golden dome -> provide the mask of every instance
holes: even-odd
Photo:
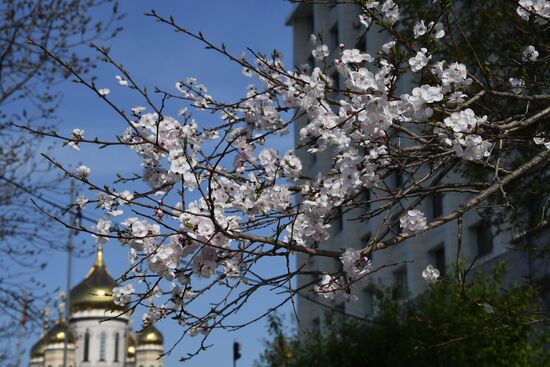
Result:
[[[160,331],[152,325],[148,325],[142,332],[137,335],[137,344],[141,346],[142,345],[163,345],[163,337]]]
[[[44,355],[46,342],[45,344],[45,335],[44,335],[31,347],[30,352],[30,358],[36,358],[43,357]]]
[[[95,263],[86,276],[85,279],[73,288],[70,293],[70,307],[71,313],[81,310],[94,309],[101,309],[105,310],[118,309],[123,309],[123,307],[114,304],[114,299],[112,295],[112,289],[118,285],[107,270],[103,260],[103,252],[100,244],[98,247]]]
[[[136,342],[134,337],[130,332],[128,335],[128,342],[127,357],[129,358],[133,358],[135,357],[136,349]]]
[[[30,351],[30,355],[31,359],[34,358],[39,358],[44,356],[45,348],[45,337],[49,329],[49,308],[45,308],[43,311],[43,332],[41,335],[39,340],[31,347]]]
[[[69,331],[65,322],[61,320],[58,320],[52,329],[49,330],[44,337],[44,347],[48,345],[60,343],[64,343],[66,334],[68,331],[68,343],[75,343],[75,338],[72,332]]]

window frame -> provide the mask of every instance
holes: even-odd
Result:
[[[106,341],[107,337],[107,333],[104,331],[103,330],[100,334],[99,352],[99,361],[101,362],[105,362],[106,360],[107,354],[106,347],[107,345]]]
[[[481,220],[477,222],[477,223],[470,227],[471,233],[475,243],[476,256],[481,257],[489,255],[494,252],[494,244],[492,230],[491,226],[489,222],[485,220]],[[488,245],[484,244],[488,241]]]

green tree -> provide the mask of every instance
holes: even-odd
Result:
[[[484,277],[460,287],[448,279],[433,285],[415,300],[407,303],[403,302],[396,291],[378,289],[377,296],[379,313],[371,320],[359,320],[348,318],[343,323],[329,322],[320,332],[313,332],[300,336],[285,331],[281,319],[273,316],[270,322],[271,341],[266,343],[266,348],[256,365],[260,367],[298,367],[313,366],[320,367],[399,366],[550,366],[550,356],[545,346],[550,340],[550,335],[545,328],[540,327],[539,298],[537,288],[513,286],[503,290],[503,268],[499,267],[491,277]]]

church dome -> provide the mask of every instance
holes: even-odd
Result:
[[[139,346],[144,345],[163,345],[163,337],[160,331],[152,325],[148,325],[140,334],[137,335],[137,343]]]
[[[70,293],[70,307],[71,313],[78,311],[92,309],[101,309],[105,310],[118,309],[123,309],[123,307],[115,305],[112,293],[112,289],[117,286],[116,282],[107,270],[103,260],[103,252],[101,246],[99,246],[97,252],[95,263],[86,276],[85,279],[73,288]]]
[[[45,337],[49,330],[49,308],[45,308],[43,311],[43,332],[40,337],[40,338],[31,348],[29,352],[31,359],[43,357],[45,352]]]
[[[48,345],[60,343],[64,343],[66,333],[68,333],[68,343],[75,343],[75,338],[72,332],[68,328],[66,323],[62,320],[58,320],[52,329],[49,330],[43,338],[44,342],[44,348]]]
[[[44,356],[45,348],[46,345],[45,340],[45,336],[47,335],[44,335],[31,347],[30,352],[30,358],[39,358]]]

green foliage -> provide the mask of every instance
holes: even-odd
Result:
[[[266,350],[256,365],[260,367],[295,367],[420,366],[550,366],[550,354],[544,347],[550,340],[550,334],[538,322],[538,294],[536,288],[513,286],[506,291],[502,289],[503,268],[495,270],[494,275],[463,286],[446,280],[433,285],[413,302],[405,303],[396,296],[396,292],[378,290],[377,294],[379,314],[371,321],[359,321],[348,318],[344,323],[327,325],[322,331],[305,334],[300,338],[295,334],[285,332],[280,318],[272,317],[270,321],[270,333],[274,339],[266,344]]]

